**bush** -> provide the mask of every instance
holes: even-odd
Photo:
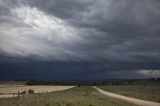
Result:
[[[28,91],[29,94],[34,94],[34,90],[30,89]]]
[[[91,104],[90,104],[87,106],[96,106]]]
[[[74,104],[72,103],[67,103],[66,106],[74,106]]]
[[[44,105],[46,106],[50,106],[49,102],[48,104]]]
[[[81,85],[78,85],[78,87],[81,87]]]
[[[26,91],[22,91],[22,92],[19,93],[21,94],[26,94]]]

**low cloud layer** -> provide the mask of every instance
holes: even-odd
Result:
[[[5,61],[11,62],[9,58],[14,58],[31,59],[37,61],[44,61],[61,62],[72,63],[77,62],[80,64],[84,63],[97,64],[96,72],[100,72],[100,70],[106,70],[111,73],[115,71],[120,72],[119,70],[130,70],[153,69],[159,69],[160,67],[160,5],[160,0],[136,0],[132,1],[128,0],[119,0],[121,1],[113,0],[63,0],[16,0],[0,0],[0,52],[1,64]],[[87,68],[85,72],[91,72],[87,70],[92,70],[92,68]],[[136,70],[134,74],[135,77],[137,75]]]

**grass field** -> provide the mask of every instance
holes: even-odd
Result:
[[[32,95],[26,94],[24,95],[19,97],[11,98],[6,98],[0,99],[0,106],[137,106],[117,99],[115,99],[102,95],[97,91],[93,88],[91,87],[87,87],[87,86],[85,87],[77,87],[73,88],[63,91],[59,91],[51,93],[45,94],[30,94]]]
[[[100,88],[106,91],[111,92],[118,94],[120,94],[126,96],[140,99],[145,100],[157,102],[160,102],[160,86],[153,86],[155,87],[149,86],[144,86],[146,87],[142,86],[97,86]]]

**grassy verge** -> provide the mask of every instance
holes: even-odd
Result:
[[[160,86],[153,86],[155,87],[149,86],[144,86],[146,87],[142,86],[97,86],[100,88],[106,91],[115,93],[123,95],[130,97],[136,98],[144,100],[159,102],[160,102]]]
[[[115,99],[102,95],[97,91],[91,87],[76,87],[68,90],[56,92],[45,94],[40,94],[24,95],[20,97],[12,98],[10,98],[0,99],[0,106],[136,106],[127,102],[116,99]]]

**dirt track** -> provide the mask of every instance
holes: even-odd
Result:
[[[160,103],[148,101],[137,99],[133,98],[120,95],[112,93],[105,91],[93,86],[93,88],[97,89],[99,92],[103,94],[111,97],[116,98],[127,101],[128,102],[138,105],[143,106],[160,106]]]

